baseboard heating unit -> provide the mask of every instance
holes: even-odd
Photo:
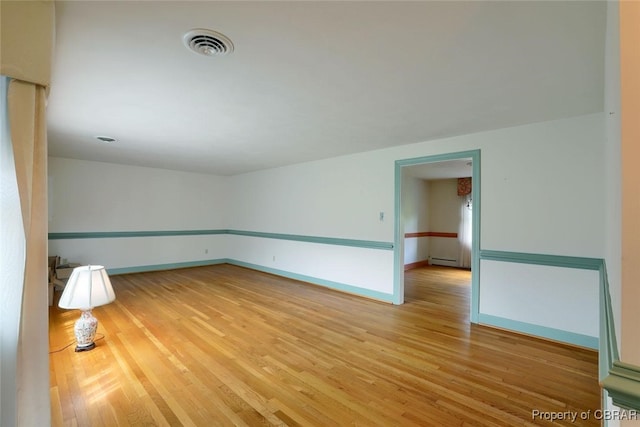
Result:
[[[434,257],[430,257],[429,263],[432,265],[448,266],[453,267],[457,267],[458,263],[457,259],[453,259]]]

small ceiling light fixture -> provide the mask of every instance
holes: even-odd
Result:
[[[206,29],[192,29],[183,36],[183,42],[188,49],[198,54],[208,56],[223,56],[233,52],[234,46],[230,39],[224,35],[215,31]]]
[[[116,141],[116,139],[111,137],[105,136],[96,136],[96,139],[101,142],[106,143],[111,143]]]

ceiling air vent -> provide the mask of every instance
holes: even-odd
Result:
[[[186,46],[192,51],[199,54],[207,56],[222,56],[233,52],[234,48],[233,44],[230,39],[222,34],[215,31],[204,29],[193,29],[184,35],[183,40]]]

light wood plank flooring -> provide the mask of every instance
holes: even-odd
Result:
[[[552,425],[546,421],[532,418],[532,411],[577,412],[600,409],[596,352],[585,350],[468,323],[469,273],[461,270],[431,267],[406,272],[406,304],[397,307],[230,265],[216,266],[111,277],[118,300],[94,310],[103,337],[92,352],[75,353],[72,346],[50,354],[50,388],[53,426],[171,426],[258,425],[361,426]],[[80,312],[63,310],[50,307],[50,350],[56,351],[73,341],[73,325]],[[594,418],[575,422],[559,421],[557,425],[600,425]]]

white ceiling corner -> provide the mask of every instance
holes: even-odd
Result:
[[[549,1],[517,2],[366,2],[68,1],[58,1],[55,61],[48,110],[50,155],[74,158],[227,175],[450,136],[603,111],[605,2]],[[203,57],[185,49],[181,36],[193,28],[209,28],[230,37],[236,49],[225,57]],[[110,135],[119,141],[108,145],[94,142],[97,135]]]

